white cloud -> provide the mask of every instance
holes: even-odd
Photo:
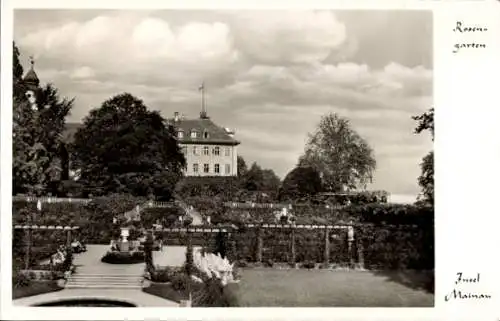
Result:
[[[70,75],[70,78],[75,79],[86,79],[93,78],[95,75],[95,73],[93,69],[87,66],[81,66],[83,67],[79,67],[73,70]]]
[[[234,15],[234,26],[239,48],[253,60],[266,64],[309,63],[326,59],[332,51],[339,48],[346,38],[346,27],[338,21],[332,12],[324,11],[284,11],[277,12],[271,11],[247,12],[240,12]]]
[[[23,36],[18,42],[21,46],[37,53],[37,56],[47,56],[71,63],[77,61],[84,64],[104,67],[108,72],[133,74],[139,70],[144,71],[155,71],[159,73],[177,73],[189,70],[197,70],[202,73],[221,68],[226,69],[230,64],[238,59],[238,53],[233,47],[229,27],[223,23],[217,22],[212,24],[195,22],[186,24],[174,30],[167,21],[157,18],[135,18],[131,15],[102,16],[80,23],[72,22],[55,27],[45,28]]]

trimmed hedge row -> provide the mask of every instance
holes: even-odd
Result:
[[[149,229],[152,225],[157,223],[161,224],[165,227],[175,226],[178,221],[179,223],[179,216],[185,215],[182,209],[173,205],[172,207],[165,207],[157,208],[153,207],[149,208],[146,208],[141,211],[141,219],[142,225]]]
[[[119,235],[119,227],[122,221],[113,222],[114,217],[122,218],[125,212],[129,211],[139,204],[144,203],[145,199],[133,197],[126,195],[110,195],[112,196],[95,198],[89,204],[77,203],[43,203],[41,211],[36,210],[36,203],[17,201],[13,202],[13,224],[28,224],[30,215],[32,218],[32,223],[39,225],[73,225],[81,227],[77,232],[78,237],[86,241],[86,243],[109,244],[109,240]]]
[[[132,264],[143,263],[145,259],[144,252],[141,251],[129,252],[109,251],[101,258],[101,262],[105,263],[114,264]]]

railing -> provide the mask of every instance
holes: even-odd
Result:
[[[308,204],[303,204],[281,203],[269,203],[241,202],[225,202],[224,205],[225,207],[241,209],[259,208],[260,209],[264,208],[265,209],[278,209],[294,207],[300,207],[311,206]],[[347,207],[345,205],[334,204],[336,205],[311,205],[314,207],[323,207],[327,209],[341,209]]]
[[[65,198],[51,197],[47,197],[23,196],[17,195],[12,197],[13,202],[14,201],[23,201],[31,203],[40,201],[42,203],[79,203],[86,204],[90,203],[93,199],[75,198]]]

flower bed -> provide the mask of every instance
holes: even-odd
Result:
[[[12,299],[16,299],[47,293],[59,291],[65,288],[59,285],[57,281],[51,280],[47,281],[43,280],[41,281],[30,281],[22,285],[13,286],[12,295]]]
[[[114,264],[132,264],[143,263],[145,259],[144,252],[140,251],[129,252],[109,251],[102,257],[101,262],[105,263]]]
[[[193,257],[192,264],[188,269],[192,272],[191,277],[187,275],[188,266],[186,265],[182,268],[157,268],[149,274],[149,279],[154,282],[150,287],[144,289],[145,292],[178,302],[190,299],[191,297],[193,306],[204,307],[221,307],[238,306],[237,301],[231,290],[236,284],[235,278],[236,272],[227,259],[223,259],[219,256],[212,254],[203,254],[196,252]]]

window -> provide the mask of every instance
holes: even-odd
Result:
[[[209,164],[204,164],[204,173],[209,173]]]
[[[203,155],[209,155],[209,147],[208,146],[204,146],[203,149]]]
[[[214,172],[217,174],[221,173],[220,172],[220,166],[219,164],[215,164],[214,167]]]
[[[204,131],[204,138],[207,139],[209,138],[209,134],[208,131]]]
[[[230,164],[226,164],[225,167],[225,174],[230,174]]]
[[[177,134],[178,138],[183,138],[184,137],[184,133],[181,129]]]
[[[197,138],[197,133],[194,129],[192,132],[191,130],[191,138]]]
[[[196,164],[193,164],[193,171],[194,173],[198,173],[199,168],[198,164],[194,163]]]
[[[225,156],[230,156],[230,149],[231,148],[227,147],[225,149]]]
[[[193,155],[198,155],[197,146],[193,146]]]
[[[219,156],[220,154],[220,147],[216,146],[215,148],[214,146],[213,153],[214,155]]]

